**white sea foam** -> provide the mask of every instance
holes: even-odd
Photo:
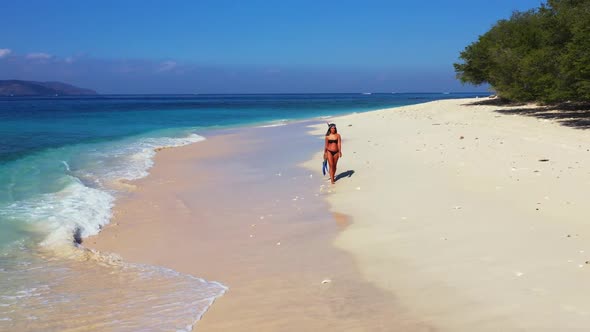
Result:
[[[114,199],[112,195],[105,191],[88,187],[84,185],[76,178],[70,176],[70,184],[58,192],[41,195],[31,199],[16,202],[8,206],[0,212],[4,218],[25,221],[32,229],[48,234],[42,242],[43,245],[60,245],[73,243],[73,237],[81,238],[97,234],[102,226],[108,223],[111,216],[111,210]]]
[[[65,161],[62,160],[62,164],[65,166],[65,170],[69,172],[70,171],[71,171],[69,164]]]
[[[133,142],[126,142],[110,145],[108,148],[93,152],[88,157],[93,163],[76,174],[83,178],[96,178],[109,181],[123,179],[130,180],[134,180],[145,177],[149,174],[149,170],[153,165],[153,158],[158,148],[173,147],[178,147],[205,140],[205,137],[196,134],[192,134],[185,137],[171,138],[173,137],[149,138],[143,138]]]
[[[165,296],[174,301],[164,301],[164,305],[158,306],[152,305],[152,309],[156,309],[156,313],[159,313],[161,309],[169,308],[170,309],[175,308],[175,315],[183,318],[188,317],[192,317],[192,322],[177,330],[189,332],[193,330],[194,326],[202,317],[210,306],[212,305],[216,298],[221,296],[229,289],[221,283],[213,281],[208,281],[194,276],[183,274],[168,268],[139,264],[126,264],[129,268],[141,270],[144,277],[152,279],[155,278],[161,279],[165,278],[191,286],[193,294],[192,301],[188,302],[181,299],[188,295],[186,291],[181,291],[177,294],[166,294]],[[158,319],[159,315],[155,315],[154,319]]]
[[[259,127],[259,128],[263,128],[278,127],[287,125],[287,123],[273,123],[275,124],[264,125]]]
[[[266,125],[259,126],[259,128],[263,128],[276,127],[283,126],[287,125],[289,120],[285,119],[281,119],[281,120],[274,121]]]

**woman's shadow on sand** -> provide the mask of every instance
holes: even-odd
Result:
[[[348,177],[350,178],[355,172],[354,170],[348,170],[339,174],[335,177],[335,182],[341,179],[341,178]]]

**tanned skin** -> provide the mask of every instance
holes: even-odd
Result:
[[[337,133],[337,129],[335,125],[331,124],[326,135],[325,140],[325,149],[324,154],[328,161],[329,167],[329,173],[332,185],[335,183],[335,176],[337,169],[337,165],[338,161],[342,156],[342,151],[341,136]],[[329,140],[337,140],[337,143],[330,143]],[[330,152],[335,152],[334,154]]]

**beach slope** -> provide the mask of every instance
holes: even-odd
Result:
[[[587,220],[590,208],[586,201],[590,193],[590,141],[586,130],[569,128],[543,118],[522,116],[531,105],[515,107],[473,105],[478,99],[455,99],[334,118],[343,139],[343,154],[337,174],[342,173],[328,198],[332,210],[349,215],[353,222],[334,241],[336,246],[352,254],[365,279],[394,294],[405,309],[443,331],[494,331],[582,328],[590,327],[590,289],[586,286],[590,271],[590,225]],[[317,125],[314,134],[323,139],[326,125]],[[309,165],[312,169],[322,157],[319,153]]]

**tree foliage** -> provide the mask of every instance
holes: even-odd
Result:
[[[538,8],[522,12],[514,12],[509,19],[499,21],[487,32],[479,37],[477,41],[467,46],[460,54],[461,63],[454,64],[458,79],[464,83],[480,84],[489,83],[499,96],[513,101],[532,101],[549,102],[572,101],[590,101],[590,0],[549,0]]]

